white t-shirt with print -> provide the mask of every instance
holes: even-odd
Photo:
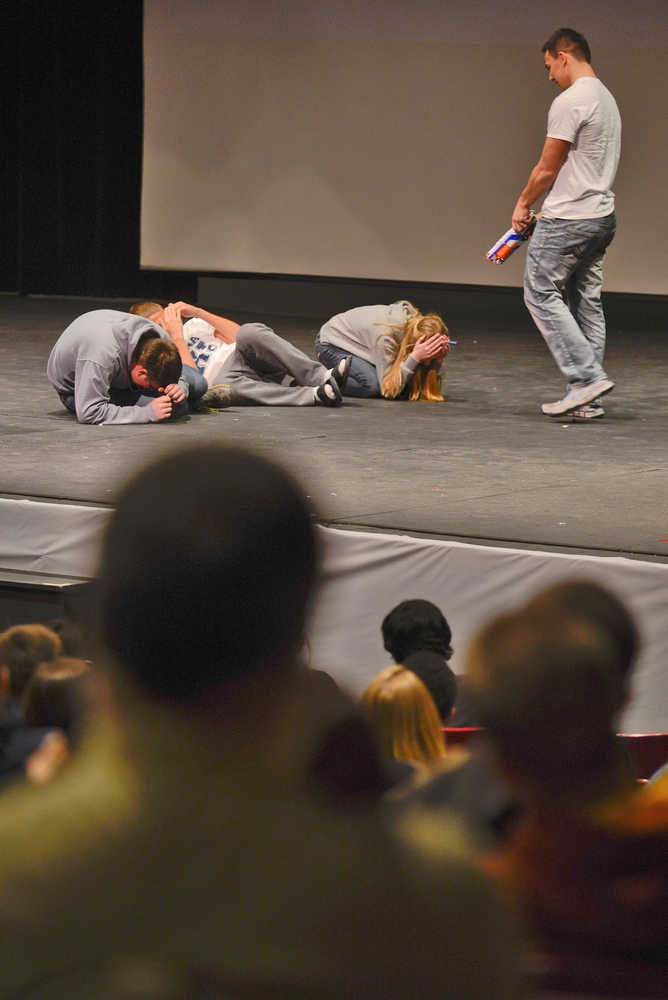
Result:
[[[565,140],[572,144],[568,156],[542,206],[543,215],[547,218],[580,219],[605,217],[614,211],[614,194],[611,190],[619,162],[621,146],[621,118],[614,97],[597,77],[581,77],[554,99],[548,115],[547,137]]]
[[[196,365],[208,382],[209,386],[215,385],[220,377],[221,370],[225,362],[236,348],[234,343],[228,344],[215,337],[215,329],[212,325],[200,318],[194,317],[184,322],[183,329],[186,343]]]

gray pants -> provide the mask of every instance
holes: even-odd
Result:
[[[328,378],[328,371],[324,366],[310,358],[262,323],[249,323],[241,326],[237,334],[235,350],[224,364],[217,383],[230,389],[232,405],[254,405],[293,406],[314,405],[314,388],[320,385]],[[283,384],[293,380],[295,385]]]

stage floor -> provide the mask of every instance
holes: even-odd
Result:
[[[48,354],[59,333],[79,313],[95,308],[125,308],[128,303],[108,300],[0,298],[0,495],[112,505],[119,486],[135,469],[167,448],[207,441],[234,442],[285,461],[302,479],[323,523],[524,547],[613,553],[668,560],[668,450],[666,444],[668,405],[665,377],[668,340],[664,324],[635,313],[628,305],[609,311],[607,370],[618,386],[605,400],[606,417],[583,424],[542,417],[539,403],[560,397],[564,387],[553,361],[520,304],[519,295],[503,298],[504,308],[492,296],[479,298],[476,309],[465,309],[463,299],[444,304],[443,313],[458,344],[447,364],[444,404],[347,400],[342,408],[231,408],[218,413],[197,415],[169,424],[113,427],[81,426],[62,407],[44,375]],[[317,320],[253,317],[263,319],[308,353]]]

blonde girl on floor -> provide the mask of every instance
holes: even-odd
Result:
[[[362,306],[334,316],[321,327],[314,344],[314,356],[327,367],[332,367],[348,356],[353,357],[343,395],[361,398],[383,397],[388,399],[405,398],[412,400],[443,401],[440,383],[442,364],[450,349],[448,329],[441,317],[434,313],[423,314],[410,302],[402,300],[388,305]]]

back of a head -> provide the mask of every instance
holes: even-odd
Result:
[[[149,318],[159,312],[162,312],[163,307],[160,304],[153,301],[141,301],[143,302],[134,303],[128,311],[134,315],[138,315],[145,318]]]
[[[569,27],[562,27],[553,32],[541,48],[542,53],[548,52],[554,57],[560,50],[569,53],[578,60],[591,63],[591,52],[588,42],[582,34]]]
[[[15,698],[20,697],[37,667],[41,662],[51,660],[62,653],[62,644],[59,636],[48,627],[38,624],[13,626],[0,634],[0,667],[5,667],[9,670],[10,680],[10,695]]]
[[[433,699],[439,713],[443,725],[447,724],[451,716],[457,697],[457,681],[456,676],[443,656],[429,650],[421,650],[405,658],[402,665],[417,675],[424,684]]]
[[[430,601],[419,599],[410,599],[400,603],[388,613],[381,625],[384,647],[397,663],[402,663],[413,653],[423,650],[428,650],[438,653],[447,660],[452,656],[451,640],[452,636],[448,623],[439,608]]]
[[[67,656],[60,656],[49,662],[40,664],[35,672],[24,693],[22,707],[25,720],[30,726],[59,728],[65,732],[71,745],[76,743],[84,726],[89,703],[88,693],[86,683],[91,668],[84,660]]]
[[[446,755],[438,711],[426,687],[414,673],[400,665],[393,665],[380,672],[372,681],[362,695],[361,708],[375,738],[381,756],[398,760],[406,760],[418,763],[428,763]]]
[[[145,367],[151,381],[157,385],[164,386],[178,382],[182,372],[182,361],[174,342],[158,336],[149,335],[141,339],[133,356],[132,361]]]
[[[104,542],[99,573],[100,628],[103,644],[150,698],[178,701],[196,701],[223,683],[278,666],[299,647],[316,572],[316,539],[304,492],[286,471],[261,457],[229,447],[213,446],[173,452],[142,471],[121,493]]]
[[[467,677],[483,724],[502,759],[556,793],[597,776],[609,763],[610,749],[613,745],[618,704],[618,686],[611,678],[616,655],[614,646],[600,629],[581,621],[560,621],[524,609],[495,619],[476,636],[469,651]]]
[[[567,580],[549,587],[537,594],[527,605],[527,611],[533,612],[562,621],[566,619],[589,623],[600,628],[614,645],[616,654],[612,679],[618,679],[620,687],[619,694],[619,706],[626,703],[629,694],[628,687],[631,672],[640,647],[640,638],[637,626],[629,610],[611,591],[597,583],[586,580]]]

